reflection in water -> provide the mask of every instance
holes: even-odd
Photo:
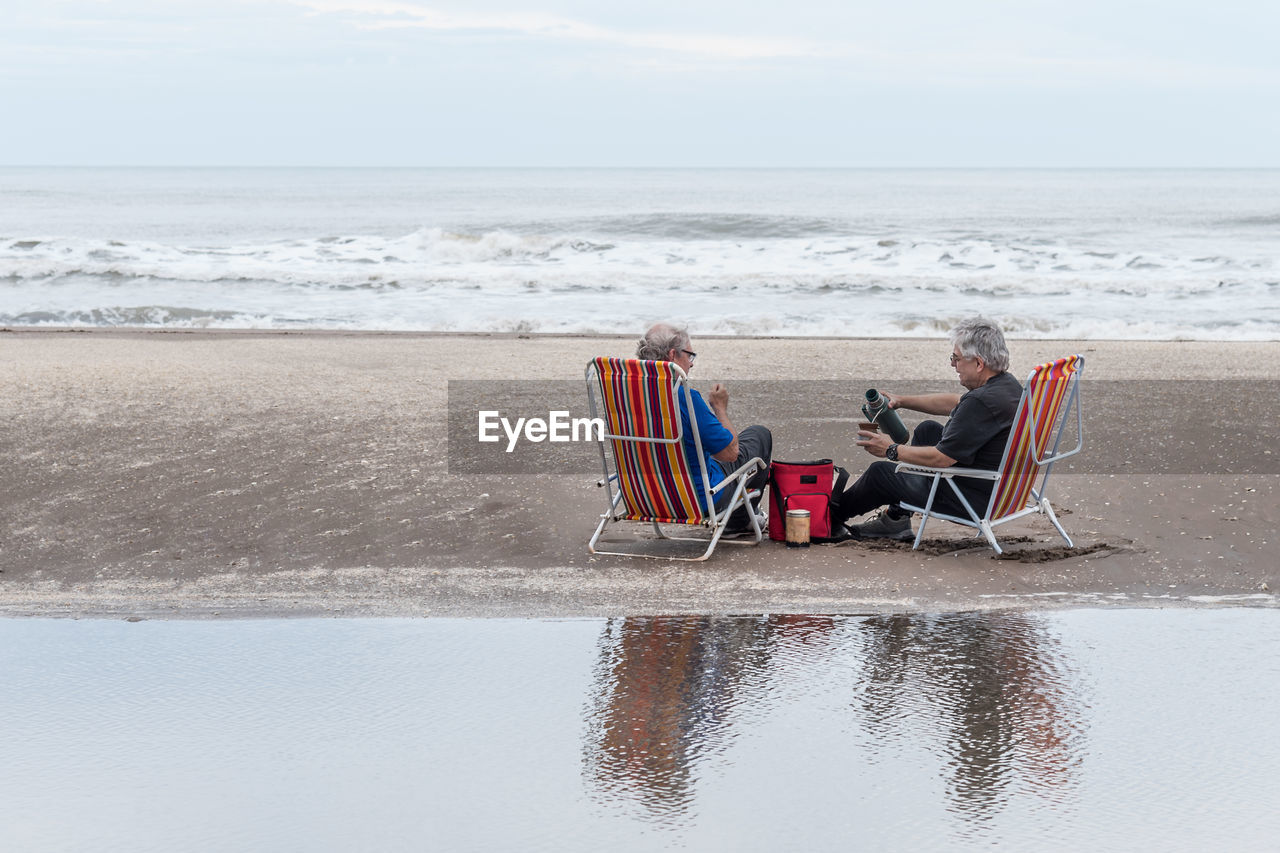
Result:
[[[1082,747],[1077,680],[1052,634],[1032,614],[967,614],[859,618],[798,616],[629,618],[608,621],[602,634],[587,721],[585,764],[589,787],[603,800],[637,802],[652,819],[681,819],[693,812],[696,776],[707,759],[731,748],[736,728],[750,728],[772,712],[782,717],[834,680],[849,682],[842,714],[855,717],[839,730],[867,732],[873,753],[890,754],[896,746],[929,745],[947,782],[949,809],[967,818],[981,820],[995,816],[1016,793],[1033,791],[1060,803],[1072,792]],[[846,704],[850,689],[860,698],[852,705]]]
[[[747,701],[758,702],[769,675],[770,649],[781,640],[804,642],[807,636],[828,630],[835,620],[827,617],[779,616],[761,618],[699,617],[628,618],[608,621],[602,634],[593,691],[593,706],[588,713],[587,772],[597,791],[608,799],[623,798],[637,800],[654,818],[683,814],[692,803],[692,785],[697,767],[706,758],[724,750],[731,740],[734,707]]]
[[[1010,786],[1019,784],[1059,801],[1073,789],[1081,748],[1082,722],[1073,686],[1077,681],[1052,637],[1032,615],[961,613],[941,616],[886,616],[865,620],[867,677],[861,694],[864,723],[882,743],[933,735],[945,738],[949,797],[954,810],[971,818],[990,818],[1011,796]],[[927,731],[907,732],[913,722],[922,722]]]
[[[754,668],[763,652],[764,625],[758,621],[691,617],[611,620],[602,635],[594,693],[597,705],[590,717],[592,728],[587,758],[588,770],[601,784],[601,790],[621,794],[630,793],[657,816],[685,811],[691,797],[691,777],[697,759],[723,741],[731,704],[744,672]]]
[[[1280,609],[1195,610],[1175,608],[949,616],[584,620],[344,619],[119,621],[0,619],[0,852],[298,850],[454,851],[868,850],[1273,850],[1280,835],[1280,740],[1271,736],[1280,690]]]

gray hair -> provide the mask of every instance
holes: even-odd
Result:
[[[1009,353],[1003,332],[995,321],[983,316],[974,316],[961,321],[949,331],[950,342],[959,350],[961,355],[967,358],[980,358],[986,366],[999,373],[1008,369],[1010,360]]]
[[[668,360],[670,350],[679,350],[688,349],[691,340],[687,330],[667,323],[658,323],[651,327],[637,344],[636,354],[637,358],[649,360]]]

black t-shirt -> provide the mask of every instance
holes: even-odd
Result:
[[[981,386],[964,394],[952,412],[937,446],[938,450],[955,460],[957,466],[990,470],[995,470],[1000,463],[1023,391],[1022,386],[1014,376],[1007,371],[994,376]],[[975,481],[957,484],[967,485]]]

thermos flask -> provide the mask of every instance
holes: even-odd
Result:
[[[910,436],[909,432],[901,420],[897,412],[890,408],[888,403],[875,388],[865,391],[866,402],[862,407],[862,411],[867,420],[879,424],[896,443],[908,443]]]

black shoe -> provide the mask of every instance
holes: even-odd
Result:
[[[842,524],[835,532],[831,540],[834,544],[840,545],[850,542],[861,541],[862,538],[857,530]]]
[[[748,536],[754,536],[754,532],[749,518],[745,522],[730,524],[722,535],[722,539],[742,538]],[[762,510],[757,510],[756,514],[761,532],[763,537],[768,535],[768,513]]]
[[[899,519],[892,518],[887,511],[882,511],[873,519],[863,524],[850,527],[851,531],[863,539],[889,539],[897,541],[914,541],[914,534],[912,530],[910,513]]]

